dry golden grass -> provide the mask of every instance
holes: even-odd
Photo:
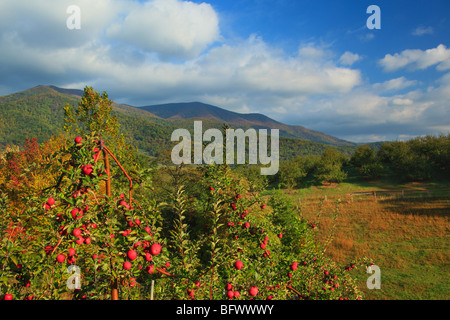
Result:
[[[383,296],[379,293],[371,298],[382,299],[407,299],[411,298],[426,299],[448,299],[450,295],[448,291],[448,285],[436,285],[435,289],[438,293],[433,293],[433,274],[437,269],[440,274],[434,276],[438,278],[448,274],[450,262],[449,220],[450,214],[450,199],[417,199],[386,201],[379,201],[369,200],[352,202],[345,200],[339,205],[334,201],[327,201],[322,203],[304,201],[299,204],[302,215],[317,225],[316,236],[319,241],[325,241],[329,235],[334,229],[334,235],[326,250],[326,254],[338,263],[345,264],[358,258],[367,257],[373,260],[387,274],[392,288],[398,291],[412,291],[405,293],[384,292],[389,296]],[[403,277],[410,275],[415,285],[404,285],[399,274]],[[334,222],[332,217],[337,207],[339,212]],[[368,291],[369,297],[375,293]]]

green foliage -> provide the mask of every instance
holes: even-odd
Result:
[[[377,156],[380,160],[388,169],[388,173],[393,175],[402,180],[412,181],[417,180],[429,180],[435,178],[439,178],[443,176],[450,177],[450,170],[449,166],[450,156],[450,135],[433,136],[429,135],[424,137],[419,137],[405,142],[401,141],[396,141],[384,143],[378,151]]]
[[[376,178],[380,176],[383,171],[383,167],[380,161],[374,148],[367,145],[362,145],[357,148],[351,158],[350,161],[353,166],[357,168],[362,176],[370,178]]]
[[[58,185],[43,194],[27,198],[27,209],[15,217],[9,216],[5,198],[1,206],[5,219],[1,225],[1,231],[12,227],[24,236],[3,238],[0,254],[4,263],[0,273],[0,292],[13,294],[15,298],[58,299],[69,297],[76,299],[111,299],[111,284],[118,284],[120,299],[148,299],[152,282],[156,283],[155,295],[159,299],[227,299],[227,291],[223,289],[228,282],[240,294],[239,299],[314,299],[361,298],[360,292],[355,289],[351,276],[341,267],[324,258],[321,249],[314,240],[314,231],[285,198],[272,198],[269,203],[272,207],[266,207],[259,193],[249,192],[249,183],[225,165],[212,165],[196,168],[172,169],[169,180],[174,187],[165,189],[167,202],[156,202],[144,192],[137,198],[128,198],[117,191],[110,197],[102,196],[100,187],[106,179],[103,163],[92,158],[90,150],[97,146],[98,137],[83,136],[83,145],[74,144],[58,153],[55,158],[61,159],[61,179]],[[71,263],[79,267],[82,287],[74,291],[66,284],[71,276],[67,268]],[[150,245],[160,243],[162,248],[161,254],[150,254]],[[253,285],[259,288],[258,294],[254,297],[248,292]],[[82,170],[87,163],[93,166],[93,171],[88,174]],[[136,250],[136,259],[127,257],[128,250]],[[331,284],[324,270],[336,276]],[[240,270],[233,266],[237,260],[244,262]],[[57,262],[57,256],[65,254],[63,263]],[[74,235],[74,229],[81,229],[81,235]],[[152,185],[150,194],[160,189]],[[49,197],[55,198],[55,204],[49,204]],[[146,184],[142,178],[140,187],[145,188]],[[123,268],[128,261],[131,267]],[[180,182],[187,182],[188,189]],[[23,281],[15,281],[19,275]]]
[[[347,159],[345,155],[335,150],[329,149],[324,152],[321,157],[316,168],[315,174],[315,178],[320,182],[326,182],[337,183],[341,182],[345,179],[347,175],[345,171],[343,171],[343,167],[346,163]]]

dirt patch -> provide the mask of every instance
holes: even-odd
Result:
[[[335,188],[340,185],[338,184],[340,183],[333,183],[323,182],[321,188]]]

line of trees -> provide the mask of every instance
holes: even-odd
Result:
[[[279,172],[268,182],[275,183],[282,187],[291,188],[314,184],[331,183],[339,183],[344,181],[348,176],[350,172],[356,173],[360,178],[369,179],[387,178],[402,181],[425,181],[450,177],[450,134],[442,135],[437,136],[429,135],[405,141],[399,141],[385,142],[378,148],[367,145],[360,145],[350,157],[335,149],[326,149],[320,157],[315,155],[299,156],[281,162]]]

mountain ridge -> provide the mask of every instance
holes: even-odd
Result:
[[[234,128],[280,129],[280,147],[287,157],[309,154],[319,154],[327,148],[336,148],[349,155],[356,148],[356,144],[349,142],[343,143],[336,138],[298,126],[289,126],[278,122],[262,114],[242,114],[199,102],[178,103],[178,108],[166,109],[164,114],[157,107],[149,106],[142,108],[113,102],[113,113],[117,116],[123,132],[126,134],[128,141],[145,153],[154,156],[160,155],[171,149],[173,145],[170,138],[173,131],[178,128],[193,129],[193,119],[203,120],[203,126],[204,130],[211,128],[222,128],[225,123]],[[9,95],[0,96],[0,112],[1,116],[0,127],[0,149],[9,144],[18,145],[23,145],[26,139],[36,137],[41,143],[54,135],[63,134],[64,116],[63,107],[68,103],[76,108],[84,92],[77,89],[66,89],[53,86],[40,85],[23,91],[13,93]]]
[[[288,125],[275,120],[263,114],[257,113],[251,113],[245,114],[227,110],[216,106],[200,102],[182,102],[178,103],[172,103],[144,106],[138,108],[148,111],[153,114],[162,118],[174,120],[187,119],[206,119],[219,122],[224,122],[232,126],[238,126],[244,129],[251,128],[260,129],[264,128],[280,130],[280,135],[291,138],[296,138],[338,146],[352,146],[356,145],[355,143],[337,138],[327,134],[296,125]]]
[[[203,119],[223,124],[224,122],[232,127],[239,127],[243,129],[255,128],[256,129],[280,129],[280,136],[290,138],[301,139],[336,146],[356,146],[356,143],[337,138],[325,133],[309,129],[299,125],[288,125],[275,120],[261,113],[240,113],[224,109],[220,107],[196,101],[197,102],[183,102],[152,105],[137,107],[125,104],[113,103],[113,107],[118,110],[132,116],[137,116],[157,118],[168,120],[176,120]],[[20,94],[27,96],[39,92],[44,92],[49,89],[72,98],[81,98],[83,94],[83,90],[62,88],[52,85],[39,85],[32,88],[3,97]]]

